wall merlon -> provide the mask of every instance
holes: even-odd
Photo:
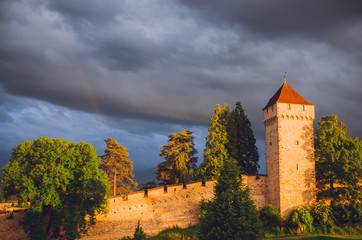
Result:
[[[252,198],[258,208],[268,204],[272,204],[280,209],[283,218],[287,217],[292,210],[300,206],[312,204],[315,200],[315,170],[313,124],[315,117],[315,107],[284,83],[282,87],[285,90],[276,93],[267,104],[268,108],[263,110],[263,121],[265,125],[265,150],[267,175],[262,174],[256,175],[241,175],[242,180],[250,189]],[[176,225],[180,227],[186,227],[197,224],[200,211],[200,203],[202,199],[208,200],[214,197],[215,180],[208,180],[204,187],[201,181],[188,183],[185,188],[183,184],[168,185],[166,192],[164,187],[148,189],[147,196],[141,191],[129,194],[126,201],[121,197],[115,197],[110,200],[109,214],[105,217],[99,216],[96,227],[89,232],[96,238],[87,237],[83,239],[99,239],[97,226],[101,225],[106,226],[107,231],[113,235],[117,233],[120,237],[126,235],[132,235],[139,219],[143,229],[148,235],[156,234],[164,229]],[[303,103],[306,105],[301,104],[285,103],[286,101]],[[108,240],[106,231],[101,237]]]
[[[157,196],[161,194],[166,194],[164,190],[164,187],[158,187],[156,188],[148,189],[148,197],[153,197],[151,196],[157,195]]]

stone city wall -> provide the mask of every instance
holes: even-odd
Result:
[[[101,216],[97,218],[97,224],[89,231],[89,235],[81,239],[118,239],[126,235],[133,235],[138,220],[140,220],[143,230],[149,235],[154,235],[167,228],[176,225],[180,227],[186,227],[194,225],[198,223],[198,217],[200,213],[200,203],[201,199],[209,199],[213,197],[213,187],[216,181],[206,181],[204,186],[199,182],[189,183],[184,190],[182,183],[179,185],[172,185],[167,187],[167,192],[165,192],[163,187],[151,189],[148,190],[148,196],[144,196],[144,192],[142,191],[129,194],[127,201],[120,197],[114,197],[110,199],[109,212],[107,216]]]
[[[210,199],[214,196],[213,189],[216,181],[206,181],[204,187],[201,182],[188,183],[185,189],[182,184],[173,185],[167,186],[167,192],[165,192],[163,187],[156,188],[148,190],[148,196],[145,196],[144,191],[135,192],[129,194],[127,199],[118,196],[110,198],[109,207],[109,213],[105,216],[98,216],[96,225],[88,231],[88,235],[82,237],[82,239],[93,240],[100,239],[117,240],[124,236],[132,236],[136,227],[138,220],[140,220],[143,230],[149,235],[154,235],[169,227],[178,226],[183,228],[197,224],[200,211],[200,201],[203,199]],[[252,196],[255,201],[257,206],[261,207],[266,204],[267,179],[267,175],[242,175],[242,180],[250,187]],[[9,232],[9,229],[15,229],[18,219],[22,214],[16,212],[16,222],[8,220],[2,215],[4,221],[9,225],[8,227],[2,226],[0,230],[6,230],[12,237],[8,239],[24,239],[25,234],[21,228],[17,226],[16,231]],[[1,206],[9,207],[7,203]]]
[[[164,191],[164,187],[154,188],[148,190],[148,196],[145,196],[144,191],[135,192],[128,195],[127,200],[122,197],[112,197],[110,200],[109,212],[107,216],[99,216],[96,226],[89,231],[89,235],[81,239],[118,239],[124,236],[131,236],[134,232],[139,219],[143,230],[149,235],[154,235],[169,227],[178,226],[183,228],[197,224],[200,211],[200,201],[203,199],[211,199],[213,196],[213,188],[216,182],[213,180],[205,182],[205,186],[202,186],[202,182],[187,183],[186,188],[181,184],[167,186],[167,192]],[[261,207],[266,204],[266,200],[265,195],[267,191],[267,175],[242,175],[243,182],[248,184],[251,190],[252,197],[255,201],[257,206]]]
[[[255,175],[244,175],[243,173],[242,177],[242,181],[248,185],[251,191],[251,196],[253,200],[254,200],[257,207],[260,208],[269,203],[267,199],[268,185],[268,176],[263,174]]]

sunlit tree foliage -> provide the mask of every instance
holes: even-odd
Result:
[[[31,141],[25,141],[14,148],[9,162],[3,169],[4,192],[6,196],[16,195],[19,202],[24,205],[29,205],[22,222],[24,229],[30,239],[44,239],[57,238],[74,239],[79,238],[82,233],[86,233],[88,228],[95,224],[95,214],[106,213],[108,190],[107,177],[98,167],[100,160],[92,145],[82,142],[77,144],[60,139],[52,139],[45,137]]]
[[[173,184],[181,182],[185,183],[193,178],[196,167],[197,157],[193,156],[197,153],[197,151],[194,146],[194,138],[191,131],[187,130],[179,132],[169,135],[169,139],[167,144],[160,148],[160,156],[166,159],[165,161],[157,164],[157,169],[156,176],[158,180],[162,181],[163,184]]]
[[[102,160],[100,167],[108,176],[109,181],[113,189],[113,196],[116,196],[118,194],[126,194],[136,189],[138,184],[133,180],[134,175],[133,172],[133,162],[126,158],[130,155],[126,150],[126,146],[121,146],[114,138],[109,138],[105,140],[107,147],[105,150],[105,155],[101,156]]]
[[[339,119],[337,115],[323,116],[319,123],[316,132],[315,146],[316,168],[316,175],[319,200],[320,199],[330,200],[334,204],[345,202],[361,202],[362,158],[362,142],[357,138],[354,139],[349,136],[349,132],[342,119]]]
[[[226,120],[225,115],[229,110],[229,106],[225,103],[222,109],[220,105],[216,105],[214,112],[214,116],[211,117],[209,124],[208,130],[208,134],[203,155],[204,156],[204,160],[201,164],[198,170],[198,175],[202,178],[206,179],[211,178],[217,179],[219,177],[221,168],[222,168],[223,164],[229,157],[226,145],[228,141],[228,137],[226,129]]]

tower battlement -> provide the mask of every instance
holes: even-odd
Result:
[[[265,133],[266,163],[268,179],[268,188],[267,201],[279,208],[284,218],[289,215],[292,210],[298,207],[312,204],[315,200],[315,168],[314,151],[313,122],[315,118],[315,114],[314,105],[307,101],[285,82],[269,101],[263,111],[263,121],[265,125]]]
[[[288,217],[292,210],[302,206],[314,204],[315,200],[315,170],[313,124],[315,116],[314,110],[315,106],[306,100],[287,84],[285,82],[269,101],[263,110],[263,121],[265,125],[265,138],[267,175],[242,175],[242,180],[251,189],[251,196],[259,209],[268,203],[278,207],[284,219]],[[119,236],[132,234],[139,220],[141,220],[142,227],[147,234],[155,234],[166,228],[175,225],[182,227],[197,224],[200,211],[200,199],[213,199],[215,181],[206,181],[204,186],[201,182],[188,183],[186,189],[182,184],[168,186],[166,191],[162,188],[148,189],[148,196],[142,191],[129,194],[127,199],[120,197],[111,198],[108,216],[98,216],[98,222],[94,229],[89,230],[90,236],[83,239],[109,239],[116,230]],[[104,232],[100,238],[99,233],[102,228],[109,229],[108,233]]]

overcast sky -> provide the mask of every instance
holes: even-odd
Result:
[[[264,159],[264,126],[262,120],[262,109],[283,82],[283,74],[287,71],[287,82],[306,99],[316,105],[316,122],[320,121],[321,116],[336,114],[344,119],[353,137],[362,137],[362,1],[314,0],[261,0],[257,1],[221,0],[62,0],[0,0],[0,166],[4,166],[13,147],[25,140],[32,140],[42,136],[65,139],[76,142],[83,141],[93,144],[101,155],[105,148],[104,138],[112,137],[127,148],[137,170],[152,167],[162,160],[159,156],[159,147],[166,144],[169,134],[186,129],[193,131],[200,157],[204,147],[208,122],[216,104],[228,103],[232,107],[240,100],[251,122],[257,141],[261,158]]]

